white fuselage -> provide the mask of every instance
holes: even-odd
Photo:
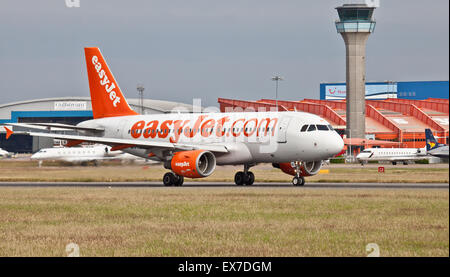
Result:
[[[195,145],[201,149],[201,145],[224,145],[229,153],[216,153],[217,165],[233,164],[285,162],[298,161],[318,161],[328,159],[342,151],[344,145],[342,138],[330,127],[328,122],[316,115],[300,112],[246,112],[244,113],[205,113],[177,114],[179,113],[128,116],[97,119],[81,122],[78,126],[104,129],[103,137],[166,142],[178,145]],[[122,150],[131,154],[146,158],[151,157],[157,159],[166,156],[155,147],[146,149],[132,147]],[[306,125],[315,125],[308,130],[300,130]],[[85,131],[84,135],[94,135]]]
[[[447,145],[442,145],[442,146],[432,149],[426,152],[430,155],[441,158],[446,159],[450,158],[449,157],[449,146]]]
[[[356,156],[358,161],[390,161],[394,162],[399,161],[399,162],[403,161],[404,162],[412,160],[417,160],[426,158],[426,148],[370,148],[366,149]]]
[[[11,155],[10,153],[0,148],[0,157],[7,157]]]
[[[120,158],[124,153],[120,151],[110,151],[110,147],[106,146],[94,146],[92,147],[74,147],[70,148],[62,147],[50,148],[46,148],[42,149],[31,156],[31,160],[60,160],[70,162],[84,162],[116,158]]]

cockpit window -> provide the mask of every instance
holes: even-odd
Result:
[[[328,125],[329,130],[334,131],[334,127],[333,129],[332,125]]]
[[[316,126],[314,125],[309,125],[309,127],[307,131],[310,132],[311,131],[315,131],[316,130]]]
[[[301,129],[301,132],[305,132],[307,130],[308,126],[309,125],[303,125]]]
[[[360,153],[372,153],[368,150],[365,150]]]
[[[329,131],[328,127],[325,125],[317,125],[317,129],[321,131]]]

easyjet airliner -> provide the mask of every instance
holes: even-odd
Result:
[[[272,163],[274,167],[279,168],[284,172],[294,176],[293,185],[304,185],[304,177],[317,174],[322,166],[322,161],[330,158],[342,151],[344,144],[342,139],[328,122],[316,115],[300,112],[250,112],[173,114],[140,115],[131,109],[98,48],[85,48],[85,53],[93,113],[94,119],[82,122],[75,126],[51,123],[38,123],[40,127],[76,130],[78,135],[67,135],[52,133],[26,132],[32,136],[49,137],[68,141],[68,146],[72,146],[85,142],[94,142],[112,146],[111,151],[120,150],[138,156],[163,162],[166,169],[171,170],[162,177],[165,186],[181,186],[185,178],[203,178],[212,174],[217,165],[243,165],[243,171],[236,172],[234,180],[237,185],[252,185],[256,177],[249,169],[259,163]],[[6,128],[8,138],[13,132]]]

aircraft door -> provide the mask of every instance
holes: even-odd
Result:
[[[291,121],[291,117],[282,117],[282,119],[278,127],[277,134],[277,142],[280,143],[286,143],[287,141],[287,129],[290,122]]]

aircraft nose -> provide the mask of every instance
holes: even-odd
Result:
[[[335,134],[331,140],[330,142],[329,153],[330,155],[334,156],[338,154],[342,151],[344,147],[344,143],[343,139],[338,135],[340,134],[335,133]]]

